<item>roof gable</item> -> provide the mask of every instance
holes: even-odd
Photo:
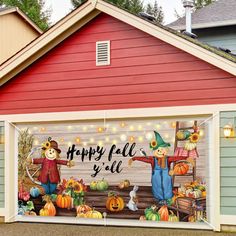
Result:
[[[44,33],[43,32],[29,17],[18,8],[16,7],[6,7],[4,8],[0,8],[0,16],[12,13],[16,13],[17,14],[35,30],[40,34]]]
[[[43,55],[87,23],[95,17],[101,12],[103,12],[116,18],[138,29],[151,35],[188,53],[193,55],[230,73],[236,75],[235,63],[224,58],[196,44],[197,43],[190,39],[187,40],[167,30],[163,27],[159,27],[149,22],[127,12],[111,4],[101,0],[92,0],[86,2],[55,25],[25,48],[19,52],[13,57],[2,65],[0,68],[0,86]]]

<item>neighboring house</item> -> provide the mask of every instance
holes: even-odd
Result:
[[[220,47],[231,50],[232,53],[236,54],[236,0],[219,0],[203,8],[193,12],[192,17],[192,32],[197,35],[199,40],[203,42],[207,43],[213,46]],[[180,30],[181,31],[185,30],[185,17],[183,17],[168,25],[170,27],[176,30]]]
[[[0,64],[7,60],[9,58],[32,41],[39,36],[42,32],[38,26],[34,23],[21,11],[15,7],[9,7],[5,8],[0,8]]]
[[[131,226],[221,230],[223,225],[236,225],[236,146],[235,139],[224,137],[224,129],[229,132],[236,127],[236,60],[234,56],[208,46],[168,28],[158,25],[130,13],[102,0],[88,0],[0,66],[0,122],[1,130],[0,159],[3,166],[0,170],[0,215],[8,222],[20,221]],[[62,195],[57,196],[56,213],[50,201],[46,205],[42,201],[42,184],[50,189],[58,181],[59,175],[53,183],[52,173],[57,173],[56,164],[64,164],[60,169],[61,179],[67,179],[73,176],[84,181],[89,186],[83,196],[81,192],[84,187],[82,181],[61,186],[61,191],[67,186],[76,186],[74,197],[78,195],[87,204],[74,209],[78,199],[72,201],[70,197]],[[171,146],[168,155],[173,156],[178,124],[187,126],[187,132],[180,132],[185,149],[179,149],[171,159],[189,157],[190,162],[179,165],[179,176],[167,161],[166,156],[155,159],[151,148]],[[51,144],[56,154],[60,152],[61,160],[34,159],[42,156],[42,143],[46,151]],[[41,196],[36,188],[31,193],[37,215],[25,210],[31,186],[41,188]],[[160,190],[163,199],[154,199],[151,188],[158,183],[150,181],[152,175],[160,174],[159,182],[156,190]],[[173,187],[168,174],[172,168],[175,179],[174,198],[167,198],[164,189]],[[35,137],[33,142],[18,139],[20,130],[26,130]],[[32,166],[31,158],[43,166],[44,178],[37,178],[40,165]],[[194,182],[190,184],[193,175],[185,171],[196,161]],[[73,152],[75,165],[70,170],[66,157],[70,160]],[[197,138],[189,143],[189,135],[194,132]],[[161,221],[155,207],[149,208],[154,204],[160,209]],[[147,153],[147,157],[140,157],[142,148]],[[27,149],[31,150],[31,142],[34,149],[30,154],[23,152]],[[109,194],[110,190],[114,191],[122,198]],[[163,138],[154,135],[154,130],[158,131]],[[133,155],[137,158],[129,169]],[[163,185],[164,177],[169,180],[168,185]],[[128,179],[132,185],[126,184],[120,182]],[[27,173],[24,163],[28,156]],[[68,189],[67,194],[73,193],[73,189]],[[175,213],[168,218],[170,210]],[[51,143],[49,137],[58,142]],[[139,185],[133,192],[133,185]],[[162,209],[159,200],[165,205]],[[202,136],[196,145],[198,140],[198,134]],[[139,163],[138,159],[148,163]],[[139,199],[137,204],[136,191]],[[22,141],[18,147],[18,140]]]

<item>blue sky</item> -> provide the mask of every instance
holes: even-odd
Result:
[[[70,0],[45,0],[45,1],[47,5],[48,6],[52,8],[52,15],[51,22],[54,23],[61,19],[64,16],[69,13],[72,8],[72,6],[70,2]],[[180,0],[157,0],[158,4],[162,6],[165,14],[165,23],[169,23],[175,20],[174,12],[175,8],[179,13],[181,13],[183,12],[182,1]],[[144,0],[145,3],[152,2],[153,4],[154,0]]]

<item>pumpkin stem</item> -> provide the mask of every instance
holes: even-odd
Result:
[[[175,215],[173,211],[171,210],[169,210],[171,214],[171,215]]]
[[[118,195],[113,191],[109,191],[108,193],[108,197],[112,197]]]

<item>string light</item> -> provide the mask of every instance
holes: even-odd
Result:
[[[156,127],[158,130],[162,127],[161,126],[160,124],[157,124]]]
[[[103,146],[103,142],[101,141],[99,141],[98,144],[98,146]]]
[[[67,146],[68,144],[68,146],[72,146],[72,142],[68,142]]]
[[[135,137],[134,136],[130,136],[129,139],[130,142],[134,142],[135,141]]]
[[[129,127],[130,131],[134,131],[134,126],[132,125]]]
[[[33,127],[33,130],[37,130],[39,128],[37,127]]]
[[[114,133],[117,132],[117,128],[115,127],[113,127],[112,130]]]
[[[87,142],[83,142],[83,146],[87,146]]]
[[[169,134],[165,134],[164,136],[167,140],[169,138]]]
[[[60,141],[62,143],[64,143],[64,138],[60,138],[59,142]]]
[[[70,131],[72,128],[72,126],[70,125],[67,127]]]
[[[40,130],[40,132],[45,132],[46,130],[46,128],[45,127],[41,127]]]
[[[171,122],[171,126],[172,128],[176,128],[176,122]]]
[[[126,125],[126,123],[125,122],[121,122],[120,125],[120,127],[124,128]]]
[[[117,144],[117,140],[113,140],[112,142],[113,144]]]
[[[94,143],[94,138],[90,138],[89,142],[92,143]]]
[[[76,137],[75,142],[76,140],[77,145],[78,144],[81,142],[81,138],[80,137]]]
[[[204,136],[204,131],[201,129],[199,132],[199,134],[201,137]]]
[[[104,128],[102,127],[98,127],[97,130],[98,133],[100,133],[104,132]]]
[[[34,145],[38,145],[39,143],[40,142],[36,139],[35,141],[34,139]]]
[[[141,136],[139,136],[138,139],[139,142],[142,142],[143,141],[143,137]]]
[[[120,139],[123,143],[124,142],[127,140],[127,136],[124,134],[123,133],[120,137]]]
[[[107,135],[107,137],[105,137],[105,141],[108,142],[110,141],[110,139]]]
[[[149,132],[148,133],[147,132],[145,136],[146,138],[146,139],[150,141],[153,137],[153,133]]]
[[[148,125],[146,126],[151,126],[153,124],[150,122],[145,123]]]
[[[87,131],[88,127],[87,129],[87,126],[83,126],[83,131]]]
[[[138,130],[142,130],[143,126],[142,128],[142,125],[139,125],[138,128]]]

